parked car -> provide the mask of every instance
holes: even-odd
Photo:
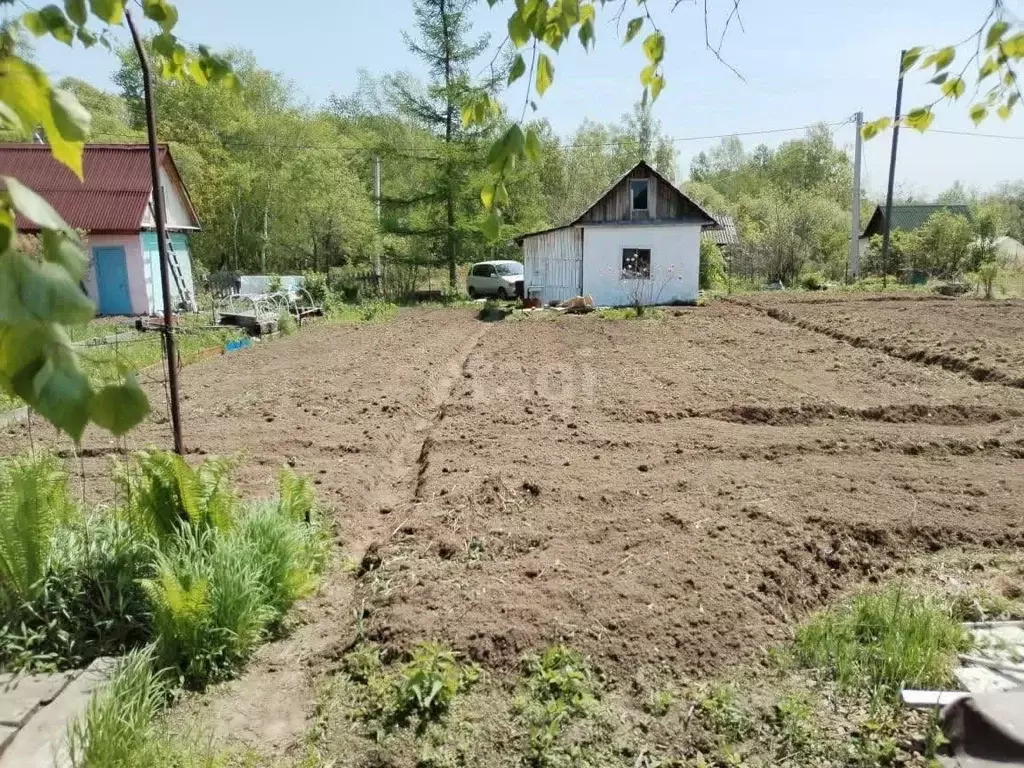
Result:
[[[471,267],[467,277],[467,293],[472,298],[483,296],[492,296],[504,299],[510,299],[523,296],[524,271],[523,266],[520,262],[506,260],[497,260],[477,263]]]

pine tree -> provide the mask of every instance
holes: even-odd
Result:
[[[401,201],[406,204],[427,204],[432,208],[428,224],[414,229],[405,228],[401,233],[440,237],[444,261],[448,268],[450,285],[456,287],[456,267],[460,260],[460,241],[466,230],[460,223],[460,217],[468,214],[466,201],[476,197],[470,194],[473,172],[483,155],[479,128],[470,133],[462,128],[461,108],[474,88],[494,89],[498,80],[497,75],[481,83],[472,82],[470,66],[488,46],[488,36],[472,39],[468,11],[474,0],[415,0],[416,36],[403,32],[407,48],[426,64],[430,80],[425,88],[407,76],[395,76],[389,79],[391,101],[400,115],[426,128],[444,143],[429,184],[414,198]]]

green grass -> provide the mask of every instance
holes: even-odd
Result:
[[[902,687],[933,689],[951,684],[957,654],[969,646],[968,636],[945,603],[935,598],[906,593],[897,586],[882,591],[858,596],[848,603],[822,611],[796,631],[796,660],[805,666],[824,670],[844,691],[863,691],[895,702]]]
[[[392,320],[398,313],[398,305],[390,302],[382,301],[374,301],[357,304],[335,304],[327,310],[326,317],[329,322],[343,324],[354,324],[384,322]]]

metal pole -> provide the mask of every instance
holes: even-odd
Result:
[[[856,135],[855,140],[854,167],[851,212],[850,275],[851,280],[856,280],[859,276],[859,268],[860,252],[859,243],[860,233],[861,177],[863,112],[858,111],[855,116]]]
[[[151,76],[148,58],[129,10],[125,8],[125,15],[142,71],[153,195],[154,215],[158,240],[160,275],[164,318],[163,331],[168,364],[168,380],[170,392],[170,409],[175,452],[181,455],[184,451],[181,427],[176,342],[174,334],[169,262],[167,248],[164,201],[161,192],[155,114],[153,102]]]
[[[887,192],[885,216],[885,226],[883,238],[882,264],[883,270],[883,288],[887,287],[887,276],[891,237],[891,222],[894,191],[896,165],[904,79],[904,69],[903,64],[906,54],[906,50],[902,50],[901,54],[893,128],[893,133]]]

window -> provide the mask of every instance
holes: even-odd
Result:
[[[627,248],[622,251],[622,279],[649,279],[651,275],[651,249]]]
[[[632,180],[630,185],[631,211],[648,211],[648,191],[649,185],[647,180]]]
[[[515,262],[506,262],[497,264],[495,266],[497,273],[502,276],[519,276],[524,274],[523,268],[522,264]]]
[[[494,268],[488,264],[478,264],[473,267],[472,272],[473,276],[482,277],[490,277],[494,275]]]

